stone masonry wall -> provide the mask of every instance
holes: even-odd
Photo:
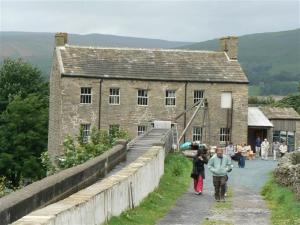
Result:
[[[150,121],[157,120],[169,120],[174,121],[176,116],[183,112],[184,108],[185,82],[166,82],[144,81],[122,80],[114,80],[104,79],[102,83],[101,97],[100,128],[107,130],[111,124],[119,124],[120,127],[128,131],[131,137],[137,136],[137,125],[148,125]],[[204,141],[212,145],[218,145],[220,128],[226,127],[227,123],[226,109],[221,109],[221,95],[222,91],[228,91],[232,92],[233,102],[232,142],[237,143],[246,143],[247,139],[247,118],[248,84],[206,83],[187,83],[187,109],[193,105],[194,90],[204,90],[204,95],[208,100],[209,108],[208,113],[209,122],[207,122],[207,134],[210,133]],[[58,144],[52,146],[62,146],[63,140],[68,134],[77,135],[81,124],[86,123],[90,123],[92,127],[98,127],[99,121],[99,107],[100,85],[100,79],[96,79],[61,77],[61,122],[61,136]],[[92,87],[92,104],[80,104],[80,87]],[[120,88],[120,105],[109,105],[109,88]],[[148,89],[148,106],[141,106],[137,105],[137,93],[138,89]],[[176,90],[176,106],[165,106],[165,94],[166,90]],[[192,140],[192,126],[202,126],[203,118],[203,109],[201,109],[186,135],[186,140]],[[184,123],[184,116],[177,120],[179,134],[183,131]],[[187,123],[192,116],[193,110],[187,114]],[[49,148],[50,153],[53,148]],[[59,151],[62,152],[62,147]]]
[[[298,151],[299,152],[294,152],[286,154],[283,158],[280,159],[278,167],[275,169],[274,173],[276,182],[277,182],[282,185],[286,186],[292,189],[295,193],[298,199],[300,199],[300,152]]]
[[[61,95],[61,78],[58,61],[55,53],[53,59],[53,64],[51,69],[50,82],[50,86],[49,109],[49,117],[48,140],[48,148],[51,158],[54,159],[54,156],[59,155],[62,148],[62,146],[61,139],[62,141],[61,128],[61,121],[62,123],[61,114],[62,113],[61,106],[62,102]]]
[[[105,176],[111,170],[122,161],[126,160],[127,152],[127,142],[123,140],[119,140],[116,146],[101,155],[82,164],[59,172],[51,176],[44,178],[10,194],[5,196],[0,199],[0,224],[3,225],[9,224],[37,209],[53,203],[65,198],[76,192],[89,186]],[[34,225],[38,223],[26,223]]]

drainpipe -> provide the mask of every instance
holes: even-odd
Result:
[[[99,108],[98,123],[98,128],[100,131],[101,119],[101,112],[102,98],[102,85],[103,79],[100,79],[100,81],[99,85],[100,83],[99,87],[100,85],[99,90]]]
[[[186,116],[187,104],[187,84],[189,83],[185,82],[185,88],[184,92],[185,90],[184,101],[184,112],[185,110],[184,117],[184,130],[186,126],[187,114]],[[184,133],[184,144],[186,141],[186,136]]]

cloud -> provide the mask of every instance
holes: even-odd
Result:
[[[299,1],[230,1],[226,0],[220,1],[154,1],[150,2],[144,1],[59,1],[23,1],[16,2],[8,1],[1,1],[1,30],[14,31],[56,32],[59,31],[84,34],[89,33],[100,33],[140,37],[154,38],[183,41],[201,41],[232,34],[236,35],[293,29],[300,27],[299,18],[300,11],[299,6]]]

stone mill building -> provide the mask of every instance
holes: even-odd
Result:
[[[185,109],[191,108],[194,104],[203,98],[207,99],[207,104],[202,106],[185,136],[185,140],[198,140],[213,145],[224,144],[229,141],[236,143],[247,143],[248,99],[248,80],[237,59],[237,51],[238,39],[234,37],[227,37],[220,39],[220,51],[206,51],[167,49],[120,48],[106,47],[90,47],[67,45],[67,33],[57,33],[55,37],[55,48],[50,79],[50,97],[49,140],[48,149],[52,156],[61,154],[63,149],[63,141],[68,134],[77,135],[81,126],[87,138],[92,127],[105,130],[109,130],[114,125],[128,131],[132,138],[146,131],[154,120],[170,121],[177,127],[180,135],[193,113],[193,109],[184,113]],[[182,113],[181,117],[177,118]]]

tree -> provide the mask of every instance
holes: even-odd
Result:
[[[27,63],[20,59],[10,59],[8,58],[4,60],[3,64],[0,69],[0,112],[5,110],[9,102],[10,98],[16,95],[20,96],[21,98],[25,98],[28,94],[33,93],[38,93],[42,95],[48,95],[48,90],[47,86],[48,84],[43,80],[41,71],[36,67],[34,67],[28,63]]]
[[[47,127],[48,121],[48,97],[37,94],[30,94],[24,99],[20,96],[14,96],[8,105],[6,109],[0,116],[0,176],[4,176],[10,180],[15,188],[22,179],[33,180],[39,179],[45,175],[45,171],[41,166],[41,161],[40,157],[41,153],[45,151],[47,146],[47,135],[48,131]]]
[[[293,107],[300,115],[300,93],[296,93],[298,94],[291,94],[285,97],[279,101],[274,104],[274,106],[279,107]]]

